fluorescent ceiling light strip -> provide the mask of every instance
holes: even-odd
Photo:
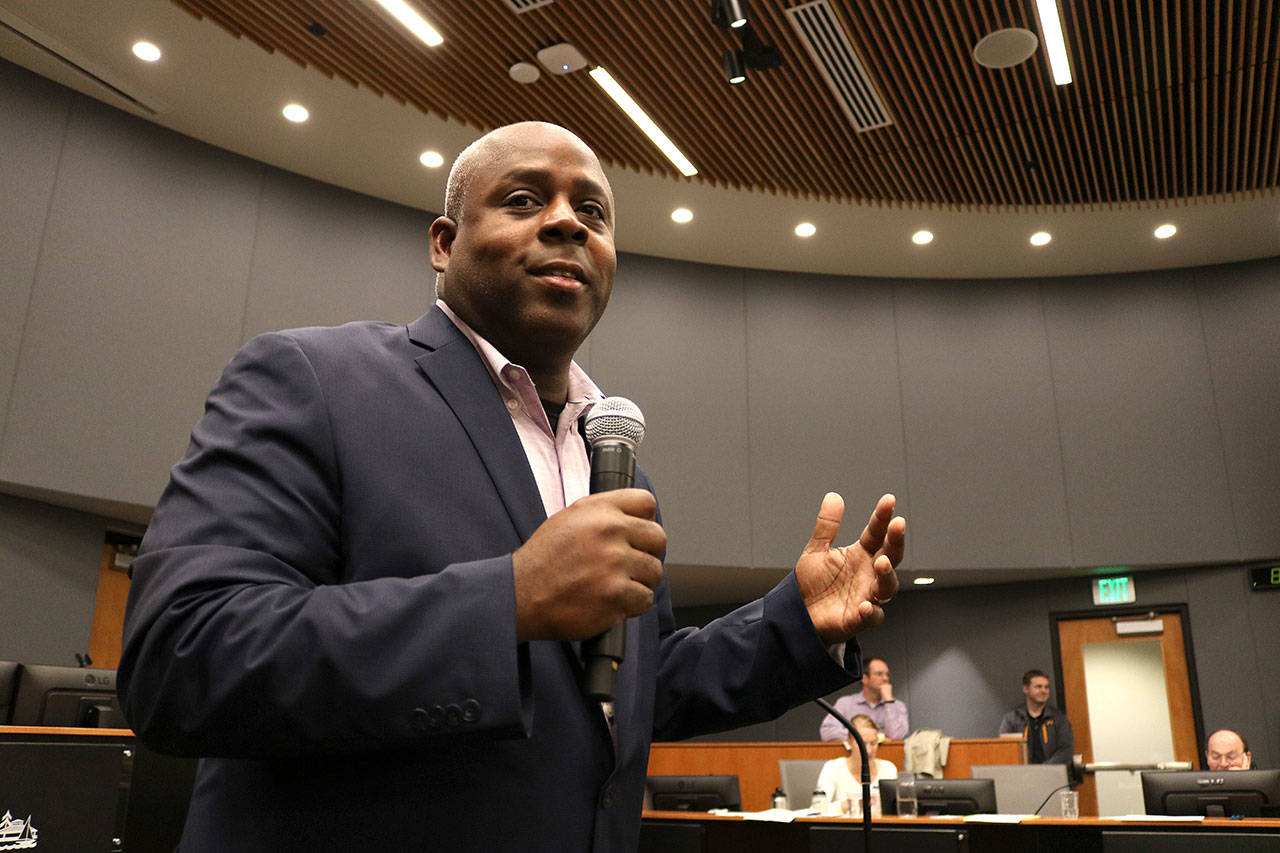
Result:
[[[423,42],[432,47],[437,46],[443,43],[443,38],[437,30],[402,0],[373,0],[390,13]]]
[[[590,75],[597,83],[650,139],[677,168],[682,174],[688,177],[696,175],[699,171],[693,165],[678,149],[658,126],[612,77],[606,69],[598,66],[590,71]]]
[[[1055,84],[1060,85],[1071,84],[1072,78],[1062,26],[1058,11],[1057,0],[1037,0],[1037,7],[1046,48]]]

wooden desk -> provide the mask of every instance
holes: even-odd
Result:
[[[958,818],[886,818],[874,820],[871,849],[896,853],[1272,853],[1280,848],[1280,819],[1206,819],[1201,822],[1135,822],[1085,817],[1077,820],[1037,819],[1015,824],[968,823]],[[711,853],[746,850],[761,853],[862,853],[863,833],[860,821],[847,818],[801,818],[791,823],[750,822],[737,817],[650,811],[643,813],[640,853]]]
[[[778,761],[782,759],[832,759],[845,755],[842,745],[837,742],[780,742],[694,743],[652,743],[648,768],[648,775],[734,774],[738,776],[743,808],[749,812],[769,808],[773,791],[780,783]],[[972,765],[1022,763],[1023,740],[1003,738],[952,739],[943,776],[949,778],[968,778]],[[878,756],[892,762],[901,770],[904,766],[903,741],[885,741],[880,746]]]

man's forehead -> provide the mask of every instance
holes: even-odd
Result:
[[[1211,736],[1209,742],[1209,747],[1223,750],[1238,749],[1243,747],[1243,741],[1238,735],[1228,732],[1218,732]]]

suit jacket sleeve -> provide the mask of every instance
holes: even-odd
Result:
[[[663,623],[654,725],[654,740],[674,740],[773,719],[793,707],[846,686],[860,669],[860,646],[852,639],[846,644],[842,664],[835,661],[811,623],[793,572],[766,596],[702,627],[674,630],[669,609],[658,616]]]
[[[175,468],[134,565],[119,680],[126,716],[138,734],[162,750],[189,754],[258,757],[322,750],[346,751],[414,742],[443,732],[522,737],[531,723],[524,648],[515,643],[514,594],[510,554],[443,566],[411,565],[411,558],[389,550],[375,578],[349,578],[343,531],[345,477],[322,385],[296,337],[282,333],[256,338],[236,356],[209,397],[185,458]],[[472,719],[447,729],[432,717],[450,705]]]

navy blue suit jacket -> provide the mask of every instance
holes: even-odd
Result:
[[[195,851],[519,849],[559,851],[635,848],[649,743],[765,720],[848,683],[860,669],[852,641],[842,668],[833,661],[809,621],[792,576],[766,597],[700,629],[675,630],[665,578],[650,612],[630,620],[616,706],[619,746],[616,755],[599,704],[581,696],[578,657],[569,642],[516,643],[511,555],[545,519],[538,488],[506,408],[475,349],[440,310],[434,309],[407,327],[376,323],[288,331],[256,337],[237,355],[211,393],[184,460],[175,466],[134,566],[119,683],[127,716],[139,736],[159,750],[203,756],[181,849]]]

